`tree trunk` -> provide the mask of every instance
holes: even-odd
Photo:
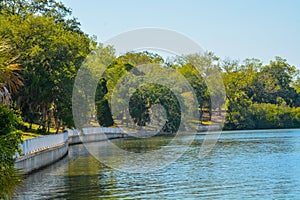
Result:
[[[50,109],[47,113],[47,132],[50,133],[51,124],[52,118],[52,112]]]
[[[46,129],[46,120],[47,112],[46,105],[43,105],[42,108],[42,121],[41,125],[42,123],[42,128],[45,129]]]
[[[200,120],[200,124],[202,124],[203,118],[203,109],[202,104],[199,108],[199,112],[200,116],[199,115],[200,119],[198,120]]]
[[[55,122],[56,126],[56,133],[54,134],[58,134],[60,126],[59,120],[57,118],[56,120],[56,124]]]

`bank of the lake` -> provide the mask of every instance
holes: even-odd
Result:
[[[29,174],[33,173],[54,163],[60,160],[67,155],[70,145],[74,145],[84,143],[104,141],[114,139],[127,137],[127,135],[123,133],[122,129],[116,128],[109,128],[92,127],[88,128],[83,129],[84,134],[79,134],[78,130],[69,130],[62,134],[48,135],[40,137],[32,138],[24,141],[20,146],[22,151],[22,155],[16,154],[15,167],[15,168],[19,169],[22,174]]]
[[[99,162],[86,151],[85,145],[95,145],[95,143],[88,143],[84,145],[75,145],[70,147],[68,156],[51,166],[29,176],[24,183],[24,187],[14,199],[100,199],[104,198],[117,199],[122,198],[181,199],[185,198],[238,199],[250,198],[261,199],[300,199],[300,130],[268,130],[232,132],[223,132],[212,152],[204,158],[199,159],[198,155],[200,147],[203,141],[204,135],[197,135],[193,143],[180,159],[157,171],[143,174],[136,174],[124,173],[107,167]],[[136,151],[137,149],[150,150],[156,146],[164,145],[170,141],[173,137],[156,137],[142,140],[132,139],[113,140],[115,144],[130,151]],[[117,159],[117,157],[111,157],[112,160]]]

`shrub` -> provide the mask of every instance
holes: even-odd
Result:
[[[22,122],[19,112],[9,108],[8,106],[0,105],[0,199],[9,199],[15,191],[16,186],[21,182],[21,177],[18,173],[14,166],[14,157],[15,153],[19,151],[19,145],[22,141],[22,135],[21,131],[18,131],[17,128]]]

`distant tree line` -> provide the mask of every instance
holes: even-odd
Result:
[[[263,66],[262,62],[256,59],[247,59],[241,65],[236,62],[228,61],[224,62],[223,68],[224,70],[224,77],[223,77],[226,88],[226,104],[227,112],[225,126],[226,129],[254,129],[277,128],[300,128],[300,104],[299,81],[298,72],[295,67],[290,65],[286,60],[276,56],[269,64]]]
[[[104,126],[110,126],[114,124],[114,119],[125,120],[129,117],[133,118],[136,124],[144,126],[152,120],[149,117],[149,110],[153,104],[158,103],[163,104],[161,99],[157,96],[162,96],[167,103],[163,105],[168,111],[174,105],[172,114],[168,115],[167,125],[162,130],[173,132],[177,130],[180,117],[180,109],[177,104],[172,95],[167,95],[162,86],[144,85],[135,92],[131,98],[129,109],[131,116],[124,116],[124,112],[120,109],[119,116],[111,116],[109,101],[111,93],[121,77],[128,73],[138,65],[147,64],[159,64],[164,68],[171,68],[175,69],[183,75],[188,81],[192,87],[198,101],[198,107],[194,108],[195,112],[199,112],[199,123],[206,121],[210,121],[213,114],[219,115],[226,110],[224,129],[230,130],[251,129],[292,128],[300,128],[300,96],[298,71],[295,67],[290,65],[284,58],[277,57],[268,64],[264,65],[259,59],[247,59],[241,63],[237,61],[228,59],[221,60],[211,52],[204,53],[171,58],[165,62],[159,55],[146,52],[139,53],[130,53],[114,59],[108,66],[98,86],[96,98],[97,111],[99,123]],[[222,81],[216,81],[218,77],[213,74],[219,74]],[[96,51],[105,51],[103,46]],[[123,103],[123,109],[129,106]],[[118,101],[122,102],[122,97],[120,96]],[[213,78],[208,78],[211,73]],[[224,90],[221,89],[223,83]],[[214,104],[211,102],[214,98]],[[171,79],[173,77],[165,77]],[[139,75],[136,76],[137,80]]]

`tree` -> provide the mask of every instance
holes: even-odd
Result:
[[[19,87],[22,86],[22,76],[21,78],[19,71],[20,73],[21,68],[17,62],[16,64],[16,59],[18,58],[11,55],[11,47],[3,42],[0,42],[0,102],[8,104],[11,97],[11,94],[16,92]]]
[[[286,60],[276,56],[275,61],[271,61],[269,65],[263,65],[262,62],[257,59],[246,59],[242,65],[236,62],[230,62],[226,61],[223,66],[225,83],[227,96],[227,107],[228,111],[226,117],[225,129],[244,129],[267,128],[276,128],[299,127],[298,114],[295,114],[298,110],[293,107],[299,106],[299,97],[295,89],[292,86],[296,84],[293,80],[296,74],[295,67],[289,65]]]
[[[227,108],[226,119],[224,129],[244,129],[248,127],[253,127],[253,123],[251,119],[250,120],[250,115],[249,108],[252,103],[251,99],[247,96],[248,87],[251,86],[252,80],[255,75],[252,67],[247,67],[248,65],[241,66],[237,61],[231,60],[225,60],[222,67],[224,70],[223,78],[225,86],[226,92],[226,100]]]
[[[294,89],[295,89],[297,93],[300,93],[300,77],[297,77],[297,78],[293,83],[292,85]]]
[[[1,15],[0,18],[1,23],[0,34],[9,40],[15,54],[19,55],[18,60],[23,69],[24,86],[17,95],[14,95],[14,99],[24,115],[24,119],[30,122],[36,122],[43,126],[44,130],[49,129],[53,116],[55,119],[56,127],[63,125],[72,126],[71,113],[71,106],[72,88],[76,73],[87,55],[90,51],[91,39],[76,30],[72,30],[63,23],[58,21],[56,17],[41,15],[37,16],[27,13],[26,17],[17,15]]]
[[[271,98],[272,103],[278,104],[282,104],[281,103],[278,99],[279,97],[283,99],[287,104],[287,105],[294,106],[297,102],[294,101],[295,97],[296,97],[296,93],[295,89],[291,87],[293,80],[293,78],[296,74],[296,69],[295,67],[288,64],[286,59],[283,59],[279,57],[275,57],[275,61],[271,61],[269,65],[267,65],[263,68],[262,73],[266,73],[267,74],[272,78],[274,85],[278,88],[272,99]]]
[[[200,119],[199,119],[202,123],[203,113],[203,108],[204,106],[209,104],[209,93],[207,85],[206,85],[204,77],[200,73],[197,69],[189,63],[187,63],[180,67],[178,67],[178,71],[187,79],[193,89],[198,101],[199,105]]]
[[[21,69],[19,65],[16,62],[16,57],[11,54],[11,47],[4,42],[2,40],[0,43],[0,199],[9,199],[15,192],[15,188],[21,181],[21,177],[18,173],[14,166],[14,161],[13,157],[18,150],[19,152],[19,144],[22,142],[21,137],[21,132],[17,131],[17,127],[22,123],[20,113],[8,107],[12,93],[15,93],[22,84],[22,79],[19,73]]]
[[[101,126],[108,127],[109,127],[115,124],[114,123],[108,101],[105,97],[108,91],[106,85],[106,80],[102,78],[99,82],[96,93],[96,109],[98,121]]]
[[[130,99],[129,106],[129,110],[130,114],[134,121],[138,126],[145,126],[151,122],[149,109],[154,105],[157,104],[161,105],[166,111],[166,118],[167,116],[166,122],[160,130],[164,132],[169,132],[173,133],[178,131],[180,125],[181,119],[181,112],[180,105],[175,95],[171,91],[170,89],[158,84],[147,84],[138,88],[133,94]]]
[[[225,100],[225,90],[223,84],[221,71],[221,67],[219,65],[219,59],[214,53],[210,52],[205,52],[202,54],[194,54],[185,56],[186,61],[192,65],[195,69],[193,70],[192,74],[198,74],[198,80],[189,80],[192,85],[199,81],[198,87],[193,87],[197,95],[199,104],[200,112],[200,116],[202,116],[204,104],[209,111],[210,121],[212,116],[212,109],[218,109],[218,115],[221,115],[221,108],[223,104],[224,106]]]
[[[0,4],[0,8],[1,14],[7,15],[9,16],[13,15],[17,15],[25,19],[28,15],[43,16],[53,18],[55,23],[60,23],[64,25],[69,31],[76,32],[80,34],[84,34],[80,29],[80,24],[76,18],[72,17],[72,12],[70,8],[68,8],[62,3],[55,0],[32,0],[28,1],[24,0],[1,0]]]
[[[93,56],[92,62],[89,61],[89,68],[93,69],[93,63],[100,64],[104,65],[105,69],[97,88],[96,95],[96,103],[98,120],[101,125],[112,125],[112,119],[119,120],[126,120],[130,116],[125,116],[125,113],[127,113],[128,106],[124,100],[124,96],[117,96],[118,102],[116,111],[115,116],[112,116],[108,101],[110,98],[115,88],[119,83],[122,77],[127,75],[131,72],[136,75],[135,80],[130,81],[135,82],[139,76],[143,74],[136,69],[136,66],[146,64],[158,64],[163,62],[162,58],[156,54],[154,54],[147,52],[141,52],[135,53],[131,52],[117,58],[114,58],[114,50],[112,50],[112,47],[106,47],[100,46],[98,50],[95,51],[95,56]],[[120,92],[121,94],[128,95],[122,92]],[[122,89],[126,90],[129,88],[124,88]]]

